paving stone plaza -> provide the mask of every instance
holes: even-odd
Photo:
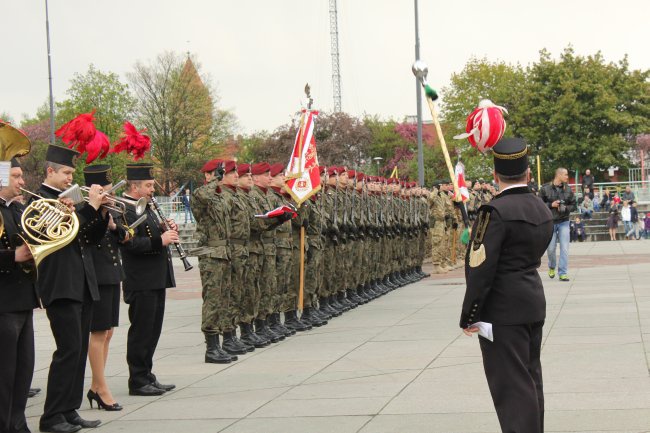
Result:
[[[179,261],[176,271],[178,288],[169,290],[163,333],[155,357],[154,371],[162,383],[176,383],[177,389],[157,398],[128,396],[125,354],[128,317],[123,303],[120,324],[113,339],[106,373],[116,400],[125,407],[121,412],[90,410],[86,399],[80,413],[84,419],[102,419],[98,433],[125,432],[325,433],[499,432],[498,422],[487,387],[476,337],[465,337],[457,326],[465,287],[462,269],[435,276],[396,290],[331,320],[329,324],[243,356],[229,366],[203,363],[205,347],[200,328],[201,285],[197,268],[185,274]],[[544,372],[547,432],[650,432],[650,240],[570,244],[570,283],[548,279],[544,262],[541,270],[548,303],[542,358]],[[36,369],[32,386],[43,388],[41,394],[29,400],[27,413],[32,431],[38,431],[38,418],[42,414],[48,367],[55,346],[44,311],[35,312],[36,347]],[[86,391],[90,382],[90,371],[87,367]]]

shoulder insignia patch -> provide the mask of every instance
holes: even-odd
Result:
[[[476,225],[476,231],[470,247],[469,263],[470,267],[478,267],[485,261],[486,257],[485,248],[483,244],[483,239],[490,219],[490,215],[492,208],[485,206],[480,209],[478,219]]]

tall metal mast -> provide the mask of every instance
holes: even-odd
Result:
[[[338,25],[337,14],[337,0],[329,0],[330,24],[331,46],[332,70],[333,105],[333,112],[341,112],[341,83],[339,59]]]

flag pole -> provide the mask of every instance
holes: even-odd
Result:
[[[538,188],[541,188],[541,169],[540,156],[538,155],[536,156],[537,164],[537,172]]]
[[[412,64],[412,71],[423,87],[424,87],[426,99],[428,104],[440,143],[451,180],[453,184],[454,192],[454,201],[463,200],[460,196],[458,185],[455,176],[454,168],[452,166],[446,143],[441,128],[434,105],[434,100],[438,98],[437,93],[428,85],[426,78],[428,74],[428,68],[425,63],[420,60],[418,60]]]
[[[304,308],[304,284],[305,250],[305,228],[301,224],[300,233],[300,277],[299,288],[298,305],[298,309],[302,312]]]

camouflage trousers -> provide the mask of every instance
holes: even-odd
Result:
[[[298,242],[294,242],[294,246],[292,250],[293,255],[291,263],[291,284],[285,298],[285,302],[282,310],[283,312],[295,310],[297,308],[300,284],[300,243],[298,239]]]
[[[446,243],[444,225],[439,223],[435,223],[437,224],[432,228],[429,231],[431,239],[432,251],[431,250],[432,263],[435,267],[441,265],[445,263],[445,254]]]
[[[416,261],[415,266],[422,266],[426,255],[427,255],[427,251],[426,246],[428,237],[429,230],[420,230],[418,237],[418,249],[416,257]]]
[[[340,270],[341,271],[336,273],[334,280],[334,290],[331,294],[336,294],[345,290],[350,279],[351,260],[349,258],[348,254],[350,250],[351,241],[348,240],[346,243],[342,243],[337,246],[335,250],[335,262],[336,264],[334,269]]]
[[[232,268],[232,293],[231,314],[234,325],[244,322],[249,323],[252,317],[248,318],[246,307],[247,297],[251,296],[247,288],[248,260],[249,254],[247,248],[242,245],[232,245],[230,252]]]
[[[305,269],[304,296],[304,307],[312,307],[318,296],[322,294],[323,284],[324,284],[323,271],[323,264],[324,250],[318,248],[313,245],[309,245],[308,254],[306,254]]]
[[[286,311],[287,306],[294,297],[292,293],[293,275],[294,248],[286,248],[276,247],[276,274],[277,282],[276,289],[273,301],[273,306],[274,312],[282,312]]]
[[[249,323],[258,316],[261,299],[260,281],[264,259],[264,255],[250,252],[246,265],[247,268],[244,274],[244,289],[242,297],[243,301],[240,307],[242,314],[240,318],[241,322]]]
[[[332,269],[335,269],[335,257],[336,247],[332,242],[328,241],[323,252],[323,286],[319,295],[325,297],[330,296],[334,293],[335,281],[334,281],[337,277],[338,272],[331,272]],[[325,270],[331,270],[328,272]]]
[[[264,245],[264,257],[262,265],[261,275],[259,281],[261,292],[261,298],[259,307],[258,318],[261,319],[266,319],[267,316],[275,312],[277,283],[276,276],[276,246],[269,243]]]
[[[208,257],[199,257],[199,267],[202,284],[202,296],[203,300],[202,309],[202,320],[201,329],[204,334],[219,334],[229,331],[233,329],[230,306],[231,300],[231,265],[229,260],[220,258]]]

